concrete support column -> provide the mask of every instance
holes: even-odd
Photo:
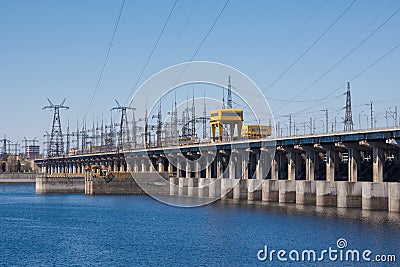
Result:
[[[247,179],[249,178],[248,173],[248,161],[247,154],[242,157],[242,179]]]
[[[255,179],[260,179],[260,180],[265,178],[264,167],[264,160],[261,156],[260,157],[261,153],[260,151],[260,155],[257,156],[257,160],[256,171]]]
[[[229,178],[231,179],[235,179],[236,177],[236,170],[235,165],[234,158],[230,158],[232,159],[230,160],[228,170],[229,174]]]
[[[185,171],[185,175],[186,173],[185,177],[187,178],[191,178],[191,165],[189,161],[186,162]]]
[[[211,157],[207,157],[206,168],[206,178],[209,178],[207,179],[211,178],[212,174],[212,159]]]
[[[196,161],[195,164],[195,178],[201,178],[201,165],[199,161]]]
[[[182,167],[182,163],[178,160],[177,165],[177,175],[178,179],[179,177],[183,177]]]
[[[337,152],[332,150],[327,150],[326,153],[326,181],[334,181],[335,179],[335,173],[337,169],[338,171],[339,161],[339,157]]]
[[[349,149],[348,152],[348,181],[353,182],[357,182],[358,178],[358,169],[360,165],[360,159],[359,152],[355,149]]]
[[[384,156],[384,150],[378,147],[373,147],[373,182],[383,182],[383,170]]]
[[[217,177],[215,178],[223,178],[223,165],[220,158],[221,157],[217,157],[216,167],[217,169]]]
[[[173,164],[170,162],[168,162],[168,173],[171,175],[173,172]]]
[[[293,152],[289,152],[287,155],[288,161],[288,180],[296,180],[296,176],[297,172],[296,168],[299,168],[296,163],[297,163],[297,157],[298,157],[297,153]]]
[[[143,158],[141,161],[141,172],[146,172],[147,171],[145,161]]]
[[[164,169],[164,165],[162,161],[163,160],[159,160],[158,165],[158,171],[159,173],[163,173],[165,170]]]
[[[150,166],[149,169],[150,172],[155,172],[156,171],[152,161],[150,159],[149,162]]]
[[[242,166],[241,159],[243,155],[243,154],[241,155],[237,153],[236,154],[234,162],[235,174],[232,178],[237,179],[241,179],[241,178],[243,175],[243,171]]]
[[[77,164],[75,163],[73,163],[72,171],[75,175],[77,172]]]
[[[271,180],[279,180],[278,163],[276,158],[275,156],[273,160],[272,160],[271,173]]]
[[[134,163],[134,168],[133,166],[134,171],[133,169],[134,172],[139,172],[139,165],[137,160],[135,158]]]
[[[315,154],[317,154],[313,151],[309,150],[307,151],[306,152],[306,180],[310,181],[314,181],[315,175]]]

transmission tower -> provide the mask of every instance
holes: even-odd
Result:
[[[193,88],[192,105],[191,111],[192,113],[192,119],[191,117],[192,123],[191,132],[192,138],[196,138],[196,116],[195,107],[194,90],[194,86]]]
[[[161,147],[162,129],[163,124],[162,119],[161,105],[161,101],[160,99],[158,113],[157,115],[153,115],[152,118],[157,118],[156,134],[157,140],[156,139],[157,145],[157,147]]]
[[[203,101],[203,115],[202,120],[203,136],[203,140],[207,138],[207,114],[206,103],[205,96],[204,94]]]
[[[47,99],[50,105],[43,107],[42,110],[46,109],[50,109],[54,110],[53,122],[52,127],[52,131],[50,137],[50,141],[48,153],[48,157],[58,157],[63,155],[64,153],[64,145],[61,124],[59,109],[69,109],[69,107],[64,105],[66,98],[63,100],[61,104],[57,105],[53,104],[48,97]]]
[[[132,132],[133,138],[132,136],[133,142],[133,149],[136,149],[137,147],[137,137],[138,127],[135,115],[135,111],[136,109],[134,106],[132,109]]]
[[[66,155],[69,155],[70,151],[70,136],[71,136],[69,124],[69,118],[68,121],[67,127],[66,140],[66,147],[65,152],[66,150]]]
[[[178,113],[177,109],[176,94],[176,90],[175,92],[175,96],[173,105],[171,115],[171,136],[172,138],[176,137],[175,138],[179,136],[178,125]]]
[[[45,155],[47,152],[48,154],[50,142],[50,133],[49,135],[48,131],[45,132],[47,133],[42,136],[44,137],[46,141],[43,142],[44,147],[43,151],[43,155]]]
[[[227,104],[227,108],[230,109],[232,108],[232,100],[231,85],[231,77],[229,74],[228,83],[228,89]]]
[[[347,83],[346,102],[346,110],[344,122],[344,131],[349,131],[353,130],[353,124],[351,107],[351,103],[350,86],[350,82]]]
[[[124,106],[121,106],[117,100],[115,98],[115,101],[117,104],[118,105],[110,110],[120,110],[121,112],[121,118],[119,126],[120,126],[120,130],[118,136],[118,148],[122,148],[123,143],[128,144],[129,144],[130,140],[129,131],[128,120],[126,110],[128,109],[132,109],[132,108]],[[125,141],[124,139],[125,136]]]

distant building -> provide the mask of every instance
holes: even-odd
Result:
[[[26,148],[26,155],[27,159],[34,159],[39,158],[40,150],[40,146],[34,145],[28,145]]]

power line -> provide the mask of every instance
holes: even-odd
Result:
[[[297,35],[300,31],[321,9],[326,3],[329,0],[324,0],[312,14],[295,30],[283,43],[283,45],[281,45],[276,49],[274,51],[257,69],[252,75],[253,76],[260,70],[264,67],[264,65],[268,62],[275,56],[279,54],[290,42],[293,38],[293,37]]]
[[[195,57],[205,42],[209,35],[220,18],[223,12],[228,4],[230,0],[227,0],[225,4],[214,21],[212,25],[208,31],[207,33],[202,40],[200,44],[195,51],[195,52],[191,58],[190,61],[193,61]]]
[[[107,51],[106,56],[101,69],[94,92],[93,93],[84,117],[86,117],[89,110],[91,106],[98,88],[104,72],[106,65],[108,61],[109,56],[115,37],[119,23],[123,9],[125,4],[125,0],[123,0],[121,6],[113,33],[112,38],[109,44]]]
[[[268,101],[269,100],[280,102],[284,102],[299,103],[316,102],[318,102],[322,100],[325,100],[321,98],[322,99],[315,99],[301,100],[297,100],[281,99],[267,97]],[[340,96],[331,96],[333,97],[329,97],[329,99],[333,99],[338,97]]]
[[[330,24],[328,28],[323,31],[321,35],[302,53],[297,59],[284,70],[284,72],[279,75],[263,92],[264,93],[277,83],[280,79],[292,69],[309,51],[327,34],[333,27],[346,13],[354,4],[357,0],[353,0],[339,16]]]
[[[131,96],[136,88],[136,87],[144,73],[153,55],[162,36],[169,21],[176,6],[178,0],[175,0],[175,1],[164,24],[162,29],[158,36],[158,37],[149,55],[143,68],[130,93],[128,97],[127,102],[128,102],[131,97]]]
[[[181,37],[183,33],[186,29],[195,11],[200,0],[197,0],[192,7],[190,12],[184,23],[182,23],[182,26],[178,34],[175,39],[170,46],[167,53],[161,63],[160,66],[163,66],[165,61],[166,61],[167,56],[170,55],[171,52],[175,46],[177,42]]]
[[[384,21],[373,31],[368,35],[357,45],[336,63],[332,66],[315,80],[302,90],[296,95],[292,98],[289,100],[291,101],[295,99],[313,86],[328,74],[339,65],[344,61],[352,54],[357,50],[368,40],[377,32],[388,22],[400,11],[400,7]],[[281,109],[289,103],[289,102],[280,106],[276,111],[280,110]],[[366,71],[374,65],[374,64],[368,68],[364,70],[364,72]],[[363,72],[362,72],[358,74],[361,75]],[[394,48],[393,50],[397,49],[398,48]]]
[[[353,81],[366,72],[378,63],[396,50],[400,47],[400,42],[399,42],[392,48],[387,52],[358,73],[349,80],[351,82]],[[321,99],[321,101],[326,99],[330,97],[333,94],[342,89],[345,85],[345,83],[344,83],[330,93],[328,95]],[[315,107],[322,103],[317,103],[297,113],[298,114],[300,114]],[[392,100],[387,101],[388,102]],[[375,101],[378,102],[380,101]]]
[[[211,32],[222,15],[223,12],[227,6],[230,0],[226,0],[225,4],[212,24],[210,28],[195,51],[189,62],[192,62],[203,45]],[[188,66],[188,64],[186,64],[184,68],[176,80],[174,84],[176,85],[186,70]]]

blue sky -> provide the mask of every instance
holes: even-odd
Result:
[[[351,1],[334,0],[282,1],[247,1],[231,0],[217,23],[196,56],[195,60],[217,61],[231,66],[248,75],[265,93],[277,120],[287,124],[286,114],[292,113],[299,125],[313,116],[321,129],[325,114],[320,110],[328,108],[331,122],[336,115],[339,129],[343,127],[339,122],[344,115],[344,84],[381,57],[400,42],[400,12],[392,17],[388,22],[340,64],[308,89],[304,90],[357,45],[400,7],[400,1],[387,0],[379,1],[358,0],[309,52],[271,87],[267,89],[328,27],[349,5]],[[43,139],[43,134],[51,129],[52,112],[40,110],[46,103],[47,96],[54,102],[61,102],[66,96],[70,110],[61,112],[63,125],[69,120],[74,129],[78,117],[80,122],[87,109],[101,70],[122,1],[38,1],[0,0],[0,60],[1,120],[0,135],[6,134],[11,141],[18,142],[25,137]],[[175,1],[126,1],[112,48],[99,88],[87,116],[89,124],[103,114],[108,119],[110,110],[114,105],[114,97],[125,104]],[[139,84],[155,73],[169,66],[187,61],[191,58],[226,1],[187,1],[179,0],[152,58]],[[367,103],[373,100],[378,126],[386,126],[385,111],[400,104],[399,87],[400,47],[352,82],[353,117],[358,128],[358,113],[365,128],[368,111]],[[333,97],[323,100],[330,92]]]

